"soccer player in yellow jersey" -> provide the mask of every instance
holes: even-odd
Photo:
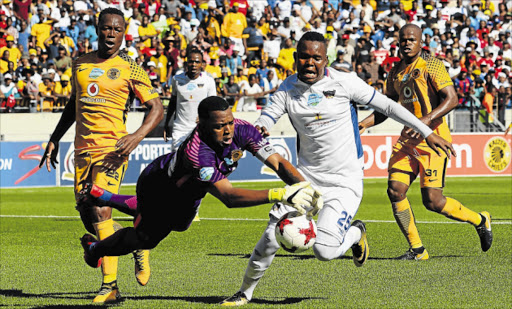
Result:
[[[487,251],[492,245],[491,218],[489,213],[485,211],[477,213],[463,206],[459,201],[443,195],[443,190],[448,157],[443,153],[437,155],[429,148],[424,139],[410,128],[404,127],[398,141],[394,146],[388,169],[388,195],[392,205],[394,216],[399,226],[409,243],[410,249],[403,255],[398,258],[404,260],[427,260],[429,256],[422,243],[415,223],[415,219],[406,195],[411,183],[419,176],[423,203],[428,210],[436,212],[455,220],[469,223],[475,226],[479,236],[482,250]],[[399,36],[400,51],[402,59],[390,72],[386,82],[386,95],[401,104],[444,139],[451,141],[451,137],[447,123],[443,117],[457,106],[457,95],[452,82],[442,62],[422,50],[422,32],[420,28],[412,24],[408,24],[400,29]],[[382,122],[387,118],[379,113],[374,113],[359,123],[361,133],[367,128]]]
[[[98,50],[84,55],[73,61],[71,97],[65,108],[61,118],[47,145],[40,167],[45,161],[48,171],[57,164],[58,142],[76,120],[75,153],[75,195],[77,202],[77,207],[85,227],[91,233],[96,234],[100,240],[112,235],[117,227],[111,216],[111,208],[87,207],[77,198],[85,182],[94,184],[117,193],[127,167],[129,155],[149,132],[154,129],[163,117],[163,108],[156,90],[152,87],[147,73],[128,56],[119,52],[126,26],[123,14],[119,9],[107,8],[100,13],[98,20]],[[99,293],[92,302],[101,303],[117,301],[120,297],[117,285],[117,257],[104,257],[102,261],[103,282]],[[131,134],[126,131],[126,119],[128,108],[135,96],[148,106],[150,112],[138,130]],[[136,276],[139,284],[145,285],[149,277],[148,251],[134,251]]]

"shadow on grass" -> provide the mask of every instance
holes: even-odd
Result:
[[[288,254],[290,255],[282,254],[276,254],[276,257],[281,258],[287,258],[297,260],[303,260],[314,259],[317,258],[313,255],[298,255]],[[243,259],[249,259],[251,255],[247,254],[222,254],[207,254],[210,256],[233,257],[237,257]],[[380,257],[371,256],[367,259],[372,261],[385,260],[383,261],[390,260],[397,260],[397,257]],[[428,258],[433,259],[452,258],[456,258],[467,257],[460,255],[445,255],[441,256],[431,256]],[[349,255],[338,258],[340,260],[352,260],[353,258]]]
[[[296,260],[302,260],[315,259],[315,255],[303,255],[283,254],[276,254],[275,257],[282,258],[288,258]],[[214,254],[208,254],[209,256],[230,257],[237,257],[243,259],[249,259],[251,255],[249,254],[231,254],[227,253],[227,254],[220,253],[216,253]]]
[[[211,296],[181,297],[147,295],[149,296],[126,296],[121,299],[121,301],[115,304],[107,304],[102,306],[94,305],[45,305],[34,307],[35,308],[95,308],[115,306],[126,300],[132,300],[136,301],[147,300],[167,300],[186,301],[192,303],[217,304],[224,300],[224,297]],[[74,300],[81,299],[85,300],[92,297],[85,296],[87,294],[92,294],[96,292],[57,293],[44,293],[40,294],[30,293],[26,293],[21,290],[0,290],[0,295],[7,297],[27,298],[72,299]],[[296,304],[305,300],[320,299],[326,299],[322,298],[307,297],[303,298],[292,297],[279,300],[267,299],[253,299],[250,303],[273,305]],[[15,307],[13,305],[9,305],[9,307]]]

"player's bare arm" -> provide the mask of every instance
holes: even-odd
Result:
[[[166,118],[164,122],[164,130],[163,135],[165,143],[166,141],[167,143],[172,132],[170,132],[169,122],[173,114],[175,113],[177,104],[177,95],[172,95],[171,98],[167,108]]]
[[[290,162],[284,159],[280,154],[276,153],[267,158],[267,159],[264,163],[278,174],[278,175],[285,183],[289,185],[304,181],[306,180],[303,177]]]
[[[127,135],[120,138],[116,144],[116,152],[120,155],[124,156],[128,156],[137,146],[144,138],[147,134],[153,130],[163,118],[163,107],[161,101],[159,97],[158,97],[145,102],[150,111],[140,128],[133,133]]]
[[[39,164],[40,169],[46,161],[46,166],[49,173],[52,165],[54,169],[56,168],[55,164],[58,163],[57,158],[59,143],[60,140],[75,121],[76,120],[75,109],[75,96],[71,96],[68,102],[65,107],[62,115],[47,145],[43,156]]]

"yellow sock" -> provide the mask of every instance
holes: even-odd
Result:
[[[407,239],[411,248],[418,248],[423,246],[415,223],[415,219],[409,202],[407,198],[403,200],[395,203],[392,203],[393,213],[396,220],[402,232]]]
[[[117,279],[117,273],[118,257],[116,256],[114,257],[103,257],[102,266],[103,279],[103,283],[109,283]],[[111,219],[96,223],[94,225],[99,240],[102,240],[108,237],[114,233],[114,221]]]
[[[463,222],[468,222],[476,226],[481,223],[481,215],[465,207],[458,201],[454,199],[447,197],[446,200],[447,200],[445,205],[441,212],[445,216],[452,219]]]

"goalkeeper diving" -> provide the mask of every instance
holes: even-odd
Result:
[[[254,126],[245,121],[234,118],[228,103],[220,97],[212,96],[202,100],[198,107],[199,122],[196,128],[181,145],[177,151],[161,156],[148,165],[138,178],[135,196],[113,194],[95,185],[89,185],[80,193],[85,205],[94,204],[112,207],[135,217],[134,226],[122,229],[106,239],[99,241],[92,235],[86,233],[81,239],[86,263],[92,267],[99,267],[102,256],[117,256],[127,254],[137,249],[152,249],[172,231],[182,232],[189,228],[197,212],[202,198],[209,192],[230,208],[247,207],[263,204],[279,202],[292,207],[302,214],[312,217],[322,208],[323,202],[320,192],[314,190],[293,165],[276,152],[272,145],[266,140]],[[269,190],[252,190],[240,188],[234,188],[227,178],[230,173],[236,169],[244,150],[248,151],[273,170],[287,185],[283,188],[277,188]]]

